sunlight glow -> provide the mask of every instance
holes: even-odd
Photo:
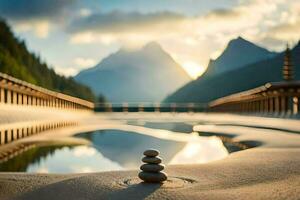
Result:
[[[192,61],[187,61],[189,62],[184,62],[182,65],[183,67],[187,72],[193,79],[196,79],[205,72],[205,68],[197,63]]]
[[[194,136],[195,139],[188,142],[184,148],[176,154],[168,164],[195,164],[206,163],[215,160],[217,160],[225,158],[228,154],[228,153],[222,142],[219,138],[216,137],[202,138],[198,136]]]

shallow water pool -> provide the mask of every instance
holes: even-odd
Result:
[[[155,130],[156,135],[152,136],[141,133],[121,130],[100,130],[94,132],[77,134],[73,137],[84,139],[90,141],[90,145],[67,146],[69,145],[35,147],[5,162],[0,164],[0,171],[30,172],[43,173],[72,173],[95,172],[134,169],[138,169],[141,164],[141,159],[144,149],[153,148],[159,149],[164,164],[196,164],[203,163],[224,158],[229,154],[218,137],[201,137],[196,134],[177,133],[169,131],[167,138],[164,131],[160,134],[159,130]]]

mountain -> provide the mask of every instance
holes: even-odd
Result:
[[[260,61],[247,65],[240,67],[237,69],[212,76],[205,75],[192,82],[189,83],[168,97],[165,101],[168,102],[208,102],[215,99],[235,93],[254,88],[263,85],[268,82],[275,82],[283,80],[282,73],[283,61],[284,57],[284,53],[278,53],[277,55],[269,59]],[[292,50],[292,58],[294,62],[295,78],[296,80],[300,80],[300,59],[298,58],[300,54],[300,41]]]
[[[99,64],[92,68],[80,72],[75,78],[78,81],[91,87],[96,94],[102,93],[110,102],[158,102],[162,100],[167,96],[191,80],[187,73],[164,51],[158,43],[152,42],[137,50],[130,50],[122,49],[102,60]]]
[[[214,75],[218,74],[237,69],[246,65],[259,61],[271,58],[277,54],[269,51],[250,42],[246,40],[241,37],[239,37],[235,39],[230,41],[222,54],[215,60],[210,60],[207,70],[206,75]]]
[[[48,89],[60,92],[88,100],[94,101],[95,97],[91,90],[87,87],[83,85],[78,83],[72,78],[67,78],[63,76],[56,74],[54,70],[49,68],[47,64],[42,62],[40,58],[32,53],[29,52],[24,42],[17,39],[13,34],[6,22],[0,19],[0,72],[5,73],[14,77],[28,82]]]

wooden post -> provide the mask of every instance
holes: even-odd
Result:
[[[293,113],[294,115],[298,114],[299,110],[298,111],[299,107],[299,98],[297,97],[293,97]]]
[[[269,98],[266,98],[265,101],[265,112],[268,113],[270,112],[269,103]]]
[[[155,103],[155,112],[160,112],[160,104],[159,103]]]
[[[264,105],[264,99],[259,99],[258,101],[257,99],[258,105],[257,112],[261,113],[264,112],[264,107],[265,103]]]
[[[9,138],[8,140],[9,136],[9,132],[10,131],[6,130],[4,132],[4,143],[2,144],[5,144],[9,142]]]
[[[4,88],[0,88],[0,102],[5,103],[5,93]]]
[[[32,96],[32,105],[35,106],[37,105],[37,101],[36,97]]]
[[[18,139],[17,130],[18,129],[12,129],[12,140],[17,140]]]
[[[176,112],[176,103],[171,103],[171,112]]]
[[[270,97],[268,99],[268,104],[270,113],[273,113],[274,111],[273,99],[274,98]]]
[[[12,135],[13,131],[12,130],[8,130],[7,133],[7,143],[12,141]]]
[[[24,96],[20,93],[18,93],[18,104],[21,105],[23,104],[22,98],[23,100],[22,96]]]
[[[13,99],[12,103],[15,104],[19,103],[17,101],[17,94],[18,96],[17,92],[13,91],[12,92],[13,97],[12,101]]]
[[[0,130],[0,145],[4,144],[5,139],[5,135],[4,130]]]
[[[128,103],[122,103],[122,112],[128,112]]]
[[[6,100],[7,100],[6,102],[7,104],[11,104],[12,100],[12,95],[11,97],[12,93],[10,90],[7,90],[6,95]]]
[[[188,112],[190,113],[194,112],[194,107],[195,107],[194,103],[189,103],[188,106]]]
[[[24,136],[24,128],[21,128],[20,136],[21,134],[20,138],[23,138]]]
[[[278,115],[280,112],[280,99],[277,95],[277,97],[275,97],[275,111]]]
[[[27,137],[28,135],[28,131],[29,131],[28,127],[26,128],[24,128],[24,137]]]
[[[143,104],[139,104],[138,107],[138,112],[143,112],[144,110],[144,105]]]
[[[28,96],[28,105],[32,105],[32,96]]]
[[[287,111],[287,100],[285,96],[281,96],[283,97],[280,97],[281,101],[281,111],[282,113],[286,113]]]
[[[300,109],[300,104],[299,97],[297,97],[298,99],[297,106],[297,108],[298,114]]]
[[[241,112],[245,112],[245,102],[241,102]]]
[[[23,105],[28,105],[28,96],[25,94],[23,94]]]

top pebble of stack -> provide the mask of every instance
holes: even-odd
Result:
[[[160,152],[158,150],[152,149],[151,149],[144,151],[143,155],[144,154],[146,156],[150,157],[154,157],[158,156]]]

